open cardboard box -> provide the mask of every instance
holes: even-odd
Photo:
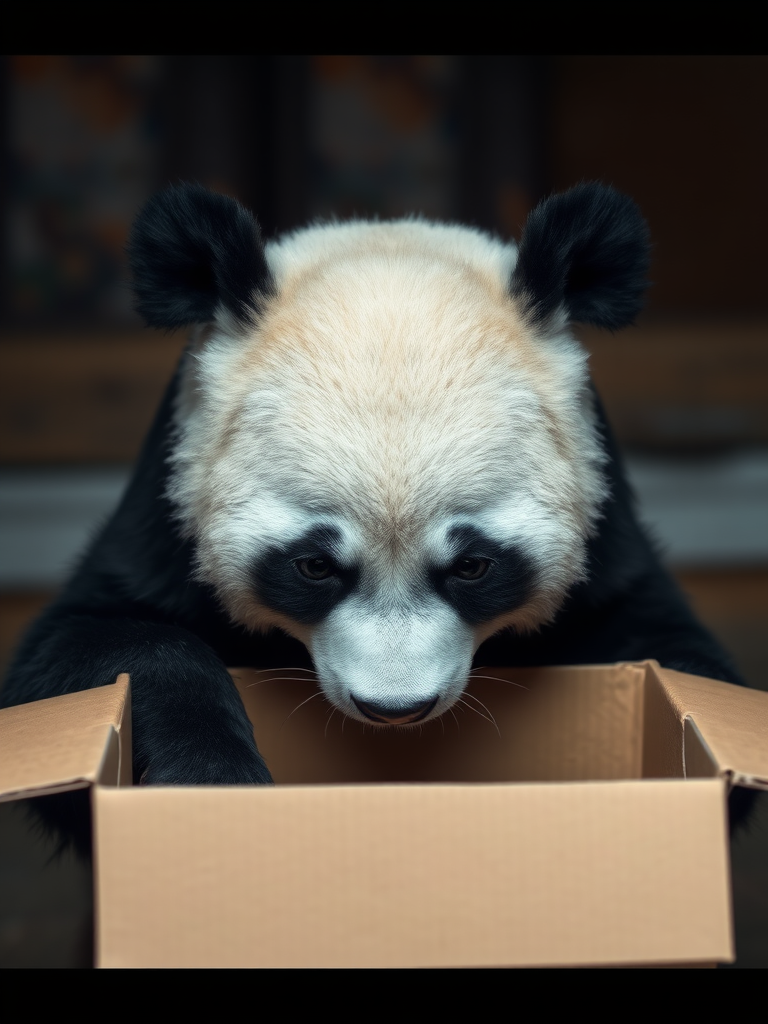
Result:
[[[130,700],[127,676],[109,686],[0,711],[0,791],[5,801],[90,786],[93,806],[96,962],[99,966],[364,967],[707,965],[733,959],[726,797],[731,784],[768,788],[768,694],[674,672],[649,663],[534,669],[493,669],[473,680],[456,712],[419,729],[392,731],[345,721],[292,672],[233,671],[276,787],[133,787],[130,782]]]

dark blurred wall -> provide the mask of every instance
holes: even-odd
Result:
[[[763,238],[768,219],[765,56],[560,56],[360,56],[262,57],[204,56],[20,56],[3,59],[3,121],[4,325],[62,327],[72,323],[131,323],[121,252],[133,214],[150,193],[170,180],[193,179],[241,198],[260,218],[267,235],[298,226],[311,216],[400,216],[411,212],[471,222],[506,235],[517,235],[528,211],[550,188],[564,188],[583,178],[605,180],[635,197],[649,220],[655,242],[652,311],[765,312],[768,263]]]
[[[768,249],[764,243],[768,219],[768,131],[768,58],[764,56],[577,56],[557,58],[552,64],[551,104],[548,137],[552,186],[562,189],[582,178],[601,178],[635,197],[649,222],[654,246],[650,310],[686,314],[704,311],[711,315],[739,315],[768,312]]]
[[[2,197],[3,227],[3,326],[42,326],[54,332],[64,330],[71,324],[118,324],[130,317],[130,297],[123,285],[123,249],[127,230],[136,208],[153,187],[158,144],[152,104],[162,69],[160,60],[150,57],[77,57],[28,55],[4,58],[4,173]]]

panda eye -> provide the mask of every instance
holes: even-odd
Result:
[[[451,574],[463,580],[476,580],[482,578],[487,572],[491,564],[490,560],[470,557],[464,557],[457,560],[452,567]]]
[[[299,560],[295,563],[299,571],[305,578],[316,581],[325,579],[335,574],[335,566],[332,560],[327,558],[317,557],[315,558],[305,559]]]

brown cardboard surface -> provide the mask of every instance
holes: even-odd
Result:
[[[734,783],[768,790],[768,692],[736,686],[655,666],[655,670],[676,709],[681,722],[690,719],[721,771],[728,773]]]
[[[254,728],[256,739],[277,783],[460,782],[532,781],[637,778],[641,777],[644,665],[610,665],[538,669],[489,668],[471,679],[461,704],[453,712],[418,729],[394,730],[356,723],[333,712],[312,681],[301,679],[291,672],[231,670]],[[676,730],[680,762],[679,725]]]
[[[76,788],[95,782],[114,785],[130,783],[130,712],[128,675],[122,675],[115,684],[0,710],[0,800],[13,799],[22,793],[30,796]]]
[[[727,959],[732,957],[723,780],[526,785],[277,787],[273,788],[97,790],[98,962],[103,966],[339,967],[654,963]]]

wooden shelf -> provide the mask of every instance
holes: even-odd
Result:
[[[0,339],[0,462],[9,465],[70,463],[114,463],[133,461],[184,346],[185,335],[145,331],[138,334],[106,336],[19,336]]]

